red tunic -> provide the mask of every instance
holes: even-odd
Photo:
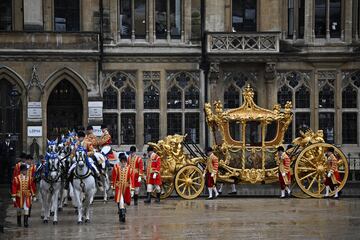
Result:
[[[112,143],[111,140],[111,136],[108,131],[104,131],[104,132],[100,138],[98,142],[98,144],[100,147],[100,148],[104,146],[109,145]]]
[[[124,202],[129,205],[130,205],[131,200],[130,187],[130,171],[128,166],[124,167],[126,168],[121,168],[119,164],[116,164],[113,169],[112,172],[112,185],[114,189],[115,187],[115,194],[114,199],[116,203],[120,203],[121,196],[123,196]]]
[[[218,158],[212,153],[208,158],[206,169],[206,182],[208,187],[211,188],[216,184],[216,180],[218,172]],[[211,175],[212,173],[214,176],[213,178]]]
[[[284,152],[280,158],[279,171],[279,180],[281,189],[285,189],[286,185],[290,185],[291,183],[291,173],[290,168],[291,160],[289,156]],[[285,177],[282,176],[283,173],[285,173]]]
[[[146,180],[147,184],[156,185],[161,185],[162,181],[161,180],[160,169],[161,171],[161,159],[156,153],[152,153],[150,157],[147,161],[147,172],[146,174],[147,178]],[[154,179],[153,177],[156,172],[156,178]]]
[[[338,161],[334,154],[332,154],[328,157],[327,162],[327,164],[328,172],[332,172],[331,176],[329,179],[326,175],[326,178],[325,185],[329,186],[334,185],[339,185],[337,184],[341,183],[341,178],[338,169]]]
[[[138,181],[139,176],[142,176],[143,174],[144,167],[143,166],[143,162],[142,158],[134,154],[135,155],[130,155],[128,158],[127,163],[130,169],[130,174],[131,178],[130,182],[131,184],[131,188],[133,189],[137,187],[141,187],[141,182]]]
[[[27,207],[31,207],[32,200],[32,196],[35,196],[36,188],[35,184],[31,176],[27,176],[23,175],[20,174],[13,179],[12,186],[12,192],[11,190],[12,197],[16,197],[16,201],[14,203],[14,207],[21,208],[23,208],[24,201],[26,200],[26,203]]]
[[[16,164],[13,171],[13,179],[19,175],[20,175],[20,166],[26,163],[20,162]],[[36,170],[36,166],[33,164],[32,163],[28,169],[28,172],[27,172],[29,176],[34,177]]]

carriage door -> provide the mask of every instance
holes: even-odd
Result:
[[[0,140],[4,140],[6,134],[11,134],[11,140],[15,142],[16,146],[16,151],[17,153],[21,152],[22,148],[22,125],[21,127],[22,119],[22,115],[20,109],[22,109],[22,104],[20,98],[15,99],[11,97],[11,93],[14,87],[10,82],[5,79],[0,79]]]
[[[77,129],[80,126],[82,126],[83,112],[83,107],[81,97],[79,93],[76,89],[68,80],[64,79],[58,83],[58,85],[54,88],[49,97],[47,105],[47,138],[53,140],[58,137],[62,134],[65,134],[69,130]]]

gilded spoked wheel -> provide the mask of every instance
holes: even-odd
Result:
[[[301,152],[296,160],[294,171],[296,181],[301,190],[306,194],[312,197],[319,198],[323,198],[325,191],[325,185],[324,183],[328,168],[327,159],[325,154],[329,147],[333,147],[335,156],[338,160],[338,168],[340,175],[341,182],[339,182],[338,191],[340,191],[344,186],[347,180],[349,172],[348,163],[346,158],[342,151],[330,144],[324,143],[317,143],[308,146],[303,150]],[[331,190],[330,195],[331,196],[335,195],[335,191]]]
[[[203,173],[198,167],[193,165],[189,165],[184,167],[180,169],[176,175],[175,180],[175,187],[176,191],[180,197],[190,200],[190,199],[194,199],[199,196],[202,192],[205,184],[205,181],[203,177]]]
[[[172,193],[174,189],[174,185],[173,181],[164,181],[166,182],[162,182],[161,189],[161,197],[160,195],[161,199],[163,199],[168,198]],[[156,197],[156,193],[154,191],[152,194],[153,197]]]

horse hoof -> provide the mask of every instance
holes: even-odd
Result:
[[[86,223],[90,223],[90,219],[86,219],[85,222]]]
[[[82,221],[78,221],[77,223],[78,225],[82,224]]]
[[[62,212],[63,208],[58,208],[58,211],[61,212]]]
[[[67,205],[67,203],[66,203],[63,204],[65,208]]]
[[[41,216],[42,221],[45,217],[43,216]]]
[[[43,220],[43,223],[46,224],[48,223],[48,220]]]
[[[57,221],[53,221],[53,225],[57,225],[59,223]]]
[[[54,216],[54,212],[50,212],[50,216]]]

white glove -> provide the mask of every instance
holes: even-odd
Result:
[[[141,182],[142,179],[140,175],[138,178],[138,182]]]
[[[282,173],[282,175],[284,178],[286,174],[284,173]]]
[[[328,172],[327,177],[330,178],[332,174],[332,172]]]
[[[12,197],[12,201],[15,202],[16,202],[16,198],[14,197]]]
[[[37,200],[37,198],[35,197],[33,197],[33,201],[36,202]]]
[[[205,178],[206,174],[207,173],[203,173],[203,177]]]
[[[213,173],[211,173],[211,177],[214,177],[216,175]]]
[[[153,175],[153,179],[156,179],[157,175],[157,173],[154,173]]]

